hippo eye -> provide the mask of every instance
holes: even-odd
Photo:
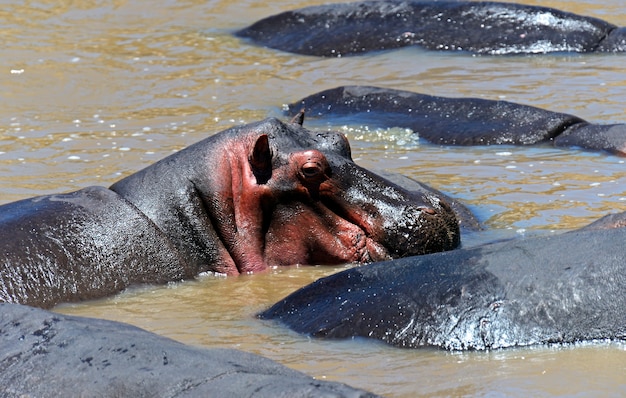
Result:
[[[315,162],[308,162],[301,166],[300,174],[302,179],[309,182],[321,182],[326,179],[325,171],[323,167],[319,163]]]
[[[292,153],[290,157],[290,160],[297,169],[296,173],[299,180],[305,185],[310,188],[315,185],[321,184],[322,182],[331,177],[331,168],[324,154],[317,150],[313,149],[304,151]]]

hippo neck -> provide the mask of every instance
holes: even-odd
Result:
[[[170,156],[152,165],[113,184],[110,188],[133,205],[150,219],[171,241],[177,248],[181,257],[185,259],[191,266],[196,268],[198,273],[212,270],[212,266],[219,258],[219,239],[191,177],[196,164],[201,160],[193,159],[195,151],[189,151],[192,147]]]

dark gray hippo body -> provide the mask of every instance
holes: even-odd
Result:
[[[275,119],[267,120],[227,130],[180,151],[106,188],[92,187],[71,193],[38,197],[0,206],[0,301],[50,307],[62,301],[76,301],[113,294],[132,284],[157,283],[192,278],[202,272],[211,271],[232,275],[263,270],[271,266],[299,264],[329,264],[376,261],[455,248],[459,243],[459,227],[454,213],[442,198],[431,192],[409,191],[356,165],[351,159],[349,144],[343,135],[330,132],[312,132],[295,123],[283,123]]]
[[[321,91],[289,105],[289,113],[295,113],[304,107],[310,117],[357,123],[374,127],[399,127],[411,129],[422,138],[434,144],[449,145],[530,145],[546,143],[559,147],[577,147],[592,150],[602,150],[621,155],[626,155],[626,124],[603,125],[590,123],[578,117],[511,102],[472,98],[451,98],[434,96],[399,90],[367,86],[344,86]]]
[[[5,398],[18,397],[275,397],[372,397],[376,395],[335,382],[320,381],[260,356],[232,349],[209,349],[195,348],[148,332],[132,326],[116,322],[55,314],[44,310],[13,304],[0,304],[0,396]]]
[[[149,219],[130,203],[111,190],[101,187],[90,187],[72,193],[44,196],[11,203],[0,207],[0,301],[15,302],[49,308],[61,301],[78,301],[101,297],[120,291],[131,284],[150,283],[162,283],[194,277],[200,270],[180,255],[174,243]]]
[[[318,337],[333,338],[366,337],[381,340],[394,346],[415,348],[428,346],[456,350],[480,350],[554,343],[568,343],[609,339],[626,341],[626,228],[608,228],[623,224],[626,216],[609,216],[582,230],[557,235],[515,240],[448,252],[395,260],[392,266],[384,262],[354,268],[319,280],[297,291],[261,314],[261,318],[279,320],[295,331]]]
[[[258,44],[279,50],[312,56],[340,57],[411,46],[418,46],[429,50],[458,51],[479,54],[528,54],[558,52],[626,52],[626,30],[601,20],[545,7],[509,3],[470,1],[396,1],[371,1],[313,6],[286,12],[265,18],[236,33],[240,37],[247,38]]]

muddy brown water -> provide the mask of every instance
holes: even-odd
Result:
[[[479,57],[408,49],[341,59],[321,59],[287,54],[248,45],[229,33],[262,17],[290,8],[322,3],[314,0],[278,1],[78,1],[5,1],[0,9],[0,203],[36,195],[77,189],[91,184],[107,185],[185,146],[233,125],[279,115],[282,105],[320,90],[346,84],[370,84],[447,96],[473,96],[518,102],[576,115],[598,123],[626,123],[626,56],[609,54],[497,57]],[[142,286],[105,300],[57,307],[60,312],[124,321],[196,346],[237,348],[261,354],[320,379],[341,381],[391,397],[434,396],[626,396],[626,345],[600,342],[571,347],[549,347],[488,352],[452,353],[433,350],[401,350],[366,340],[326,341],[308,339],[272,323],[259,321],[253,315],[301,286],[345,267],[295,267],[235,278],[211,276],[165,286]],[[548,148],[492,147],[456,148],[426,145],[402,129],[372,130],[358,124],[332,126],[309,120],[309,127],[342,129],[351,140],[355,160],[364,167],[398,172],[428,183],[466,201],[495,234],[524,237],[579,227],[609,212],[626,211],[626,159],[605,154]],[[527,1],[598,17],[625,27],[626,11],[621,0],[532,1]]]

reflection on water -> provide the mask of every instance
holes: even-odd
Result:
[[[469,96],[513,101],[576,115],[597,123],[623,123],[626,88],[624,55],[567,55],[504,57],[476,57],[445,53],[429,53],[414,48],[340,59],[316,59],[249,46],[229,33],[267,15],[291,8],[323,3],[319,0],[299,0],[287,2],[202,0],[176,2],[65,0],[54,2],[5,2],[0,13],[0,99],[0,203],[40,194],[72,190],[89,185],[107,185],[183,147],[230,126],[280,114],[281,106],[321,90],[345,84],[369,84],[444,96]],[[626,394],[623,376],[626,366],[624,346],[607,344],[570,348],[550,348],[455,354],[429,350],[401,350],[362,340],[337,342],[312,340],[256,318],[252,315],[301,286],[341,268],[310,268],[279,269],[259,275],[225,279],[210,276],[162,287],[141,287],[103,301],[60,307],[58,311],[121,320],[194,345],[235,347],[262,354],[320,378],[338,380],[390,396],[444,395],[587,396]],[[611,211],[626,211],[624,159],[605,154],[549,148],[491,147],[460,148],[430,146],[396,129],[369,131],[355,120],[348,125],[307,120],[308,127],[340,129],[350,137],[356,161],[365,167],[399,172],[428,183],[466,201],[489,228],[518,236],[577,228]],[[626,12],[620,0],[584,0],[552,1],[528,0],[530,4],[548,5],[605,19],[620,26],[626,25]]]

